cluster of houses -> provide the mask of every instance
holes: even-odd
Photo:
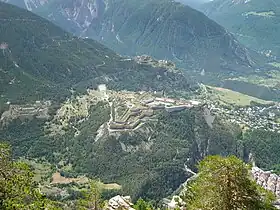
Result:
[[[249,128],[254,129],[261,129],[276,132],[280,132],[280,104],[274,104],[263,106],[256,106],[240,107],[236,107],[232,109],[227,108],[223,108],[216,106],[213,104],[210,105],[210,108],[211,112],[226,116],[227,119],[231,122],[236,123],[240,125],[244,125]]]

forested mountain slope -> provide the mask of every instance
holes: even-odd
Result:
[[[167,72],[167,68],[163,65],[159,66],[143,65],[139,64],[132,59],[128,59],[121,57],[112,51],[100,44],[94,41],[81,39],[73,36],[54,25],[50,22],[27,11],[5,3],[0,3],[0,42],[1,46],[0,59],[0,91],[1,97],[0,99],[1,111],[5,103],[18,103],[27,102],[44,99],[69,95],[71,88],[84,87],[97,87],[97,84],[102,83],[109,84],[109,87],[120,88],[125,88],[130,90],[154,88],[160,90],[169,88],[176,89],[175,85],[180,89],[188,88],[190,83],[181,75],[180,71],[171,71]],[[157,84],[160,80],[161,84]]]
[[[262,52],[265,54],[270,55],[270,54],[279,56],[280,54],[279,44],[280,26],[280,2],[273,0],[253,0],[249,1],[245,0],[215,0],[205,4],[201,8],[204,12],[209,17],[213,19],[226,28],[231,32],[233,32],[235,36],[239,40],[245,45],[251,48]]]
[[[148,54],[158,59],[167,59],[172,60],[182,67],[188,70],[199,70],[199,73],[204,67],[205,71],[215,72],[222,70],[242,72],[252,65],[252,61],[246,49],[237,42],[235,38],[222,27],[199,12],[185,5],[169,0],[154,0],[134,1],[122,0],[68,1],[64,0],[56,1],[27,1],[23,4],[23,0],[17,1],[7,0],[9,2],[28,9],[52,21],[68,31],[80,36],[93,38],[122,54],[127,55]]]

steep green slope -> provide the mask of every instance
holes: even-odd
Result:
[[[172,60],[182,67],[188,70],[196,70],[201,71],[204,67],[205,71],[214,72],[221,70],[243,72],[252,64],[251,60],[246,49],[237,42],[234,37],[218,24],[208,18],[200,12],[182,4],[169,0],[165,0],[161,1],[157,0],[132,1],[124,0],[99,0],[91,1],[87,0],[82,2],[76,0],[70,1],[61,0],[59,1],[46,1],[42,4],[36,3],[36,1],[27,1],[31,5],[29,9],[38,14],[47,18],[67,30],[83,37],[88,37],[93,38],[122,54],[129,55],[148,54],[158,59],[167,59]],[[12,0],[7,2],[15,3]],[[18,5],[23,1],[18,1]]]
[[[124,88],[132,90],[145,88],[166,89],[188,88],[189,84],[179,71],[168,72],[164,66],[158,67],[153,67],[149,65],[138,64],[131,59],[126,59],[121,57],[102,45],[94,41],[80,39],[65,32],[51,23],[29,12],[4,3],[0,3],[0,41],[2,48],[0,54],[0,107],[1,112],[6,103],[20,103],[57,97],[57,99],[70,94],[70,88],[75,88],[96,87],[97,84],[102,83],[109,84],[109,87],[120,88]],[[161,79],[157,79],[160,75]],[[159,81],[162,85],[158,85]]]
[[[86,174],[90,177],[100,177],[105,183],[116,182],[122,185],[124,194],[129,194],[135,198],[142,197],[157,200],[170,194],[188,177],[185,172],[184,163],[192,168],[206,154],[220,154],[224,155],[231,154],[242,155],[242,147],[237,140],[241,131],[239,127],[224,123],[221,119],[216,118],[211,129],[205,119],[203,109],[196,108],[179,112],[169,113],[165,111],[157,111],[152,118],[143,118],[143,123],[135,130],[113,130],[108,128],[107,123],[110,119],[110,102],[117,101],[124,107],[126,102],[112,96],[117,94],[113,92],[109,102],[100,102],[91,106],[88,117],[73,116],[70,121],[71,125],[65,127],[59,132],[52,134],[50,127],[55,127],[59,128],[62,117],[46,122],[36,119],[22,123],[16,120],[9,124],[1,133],[0,138],[8,140],[13,146],[16,156],[23,156],[27,158],[40,158],[45,159],[56,165],[60,164],[63,172],[69,163],[73,168],[67,173],[73,175]],[[49,122],[54,125],[49,127]],[[84,119],[79,123],[79,119]]]
[[[262,52],[265,54],[270,54],[280,56],[279,42],[278,38],[280,34],[280,1],[268,0],[265,1],[261,0],[254,0],[250,1],[242,0],[237,1],[225,0],[214,0],[214,1],[207,3],[203,5],[202,9],[205,13],[207,15],[235,34],[236,38],[242,42],[242,43],[251,48]]]
[[[8,100],[14,102],[24,97],[28,102],[28,96],[40,99],[42,94],[49,95],[48,91],[55,91],[60,88],[67,88],[71,85],[86,79],[102,74],[104,69],[109,70],[114,59],[121,59],[110,50],[95,42],[91,41],[86,42],[70,35],[51,23],[29,12],[22,10],[10,5],[1,3],[0,11],[1,31],[0,38],[1,42],[8,44],[7,48],[2,50],[1,55],[1,88],[1,94],[7,97]],[[97,66],[102,66],[106,54],[108,54],[108,61],[103,68]],[[15,91],[22,91],[18,93]]]

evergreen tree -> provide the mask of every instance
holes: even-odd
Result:
[[[37,187],[35,182],[33,182],[33,174],[30,169],[26,164],[20,162],[16,162],[12,161],[11,156],[11,151],[9,146],[5,144],[0,143],[0,209],[7,210],[11,209],[16,210],[29,210],[46,209],[51,210],[60,209],[57,207],[55,207],[54,203],[44,197],[39,191]]]
[[[189,185],[185,198],[189,209],[218,210],[264,210],[275,209],[272,204],[274,197],[271,193],[259,187],[250,175],[250,167],[234,156],[232,156],[225,158],[218,156],[209,156],[200,162],[198,169],[199,169],[198,177]]]
[[[135,209],[138,210],[151,210],[153,209],[151,204],[145,201],[141,198],[140,198],[134,206]]]
[[[101,198],[101,192],[102,190],[99,181],[91,181],[89,190],[84,191],[83,194],[83,198],[79,200],[77,205],[77,209],[82,210],[92,209],[93,210],[100,210],[104,207],[104,203]]]

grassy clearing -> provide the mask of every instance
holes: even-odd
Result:
[[[242,77],[232,78],[232,80],[236,80],[246,82],[260,86],[273,87],[279,87],[280,75],[280,74],[279,70],[269,70],[271,71],[267,71],[266,74],[268,76],[264,76],[252,75],[246,77]],[[270,63],[271,66],[272,64],[275,68],[279,68],[280,70],[280,63]]]
[[[83,184],[87,184],[89,181],[88,177],[82,176],[75,178],[68,178],[61,176],[62,175],[58,172],[55,172],[52,176],[52,180],[51,184],[67,184],[74,183]],[[102,189],[105,190],[120,190],[122,188],[121,185],[120,185],[116,183],[110,183],[106,184],[99,181],[99,183]]]
[[[88,178],[83,176],[84,177],[72,178],[68,178],[61,176],[62,175],[58,172],[55,172],[52,176],[52,180],[51,184],[69,184],[75,182],[75,183],[79,183],[83,184],[88,182],[89,180]]]
[[[217,97],[217,99],[227,104],[232,104],[241,106],[245,106],[250,105],[250,102],[253,101],[263,104],[267,104],[271,103],[271,101],[267,101],[250,96],[224,88],[207,86],[209,88],[213,91],[213,95]]]
[[[122,186],[116,183],[111,183],[107,184],[101,183],[102,189],[107,190],[121,190],[122,188]]]
[[[38,162],[34,160],[21,159],[21,161],[27,164],[33,169],[34,175],[34,181],[38,182],[42,184],[47,183],[49,183],[50,178],[53,170],[51,164],[45,162],[43,163]]]

